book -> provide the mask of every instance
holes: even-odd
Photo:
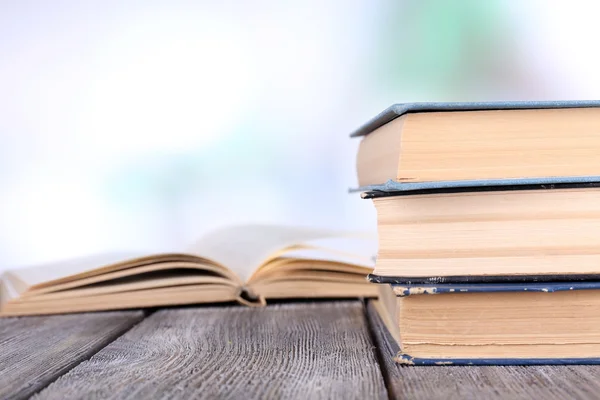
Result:
[[[600,364],[600,281],[586,282],[520,283],[496,284],[451,284],[401,285],[383,286],[379,300],[373,300],[374,308],[389,332],[390,340],[396,346],[389,346],[399,352],[393,355],[398,363],[410,365],[518,365],[541,364]]]
[[[404,284],[433,283],[520,282],[578,280],[600,280],[600,183],[564,183],[553,185],[526,185],[390,192],[370,192],[364,197],[371,198],[377,211],[379,247],[375,269],[369,277],[372,282]]]
[[[267,225],[243,225],[219,229],[206,235],[185,251],[161,254],[123,253],[108,254],[34,267],[6,271],[0,279],[0,316],[64,313],[204,303],[232,302],[257,306],[264,305],[268,299],[373,297],[377,295],[377,288],[367,282],[366,275],[372,270],[373,238],[368,235],[308,228]]]
[[[406,184],[442,182],[476,181],[497,181],[496,184],[510,183],[514,180],[526,179],[543,180],[549,178],[598,176],[597,156],[600,152],[600,101],[566,101],[562,102],[459,103],[413,103],[393,105],[358,129],[351,136],[362,137],[357,158],[357,170],[359,185],[363,188],[390,183]]]

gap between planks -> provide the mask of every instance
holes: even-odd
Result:
[[[144,318],[143,311],[120,311],[95,313],[24,317],[0,318],[0,398],[13,399],[27,398],[47,386],[63,374],[100,350]]]
[[[99,397],[106,398],[286,398],[387,398],[387,393],[368,331],[364,306],[359,300],[334,302],[294,303],[274,305],[263,308],[233,307],[216,307],[165,309],[159,310],[97,353],[58,379],[37,395],[36,399],[50,399]]]

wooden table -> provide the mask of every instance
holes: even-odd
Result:
[[[600,397],[600,367],[590,366],[494,367],[399,367],[391,361],[392,343],[371,306],[357,300],[334,302],[317,302],[283,303],[261,308],[234,306],[209,306],[19,318],[0,319],[0,398],[26,398],[32,395],[37,399],[95,398],[136,399],[169,398],[301,398],[380,398],[456,399],[522,398],[559,399]]]

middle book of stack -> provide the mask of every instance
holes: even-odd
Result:
[[[376,308],[399,348],[396,361],[407,364],[531,364],[600,363],[600,102],[592,101],[561,102],[473,103],[417,103],[393,105],[352,134],[361,138],[357,161],[359,185],[364,198],[372,199],[377,211],[379,248],[376,266],[369,280],[381,285],[381,299]]]

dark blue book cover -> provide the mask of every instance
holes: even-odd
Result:
[[[572,100],[570,101],[517,101],[495,102],[423,102],[401,103],[395,104],[389,107],[374,117],[350,134],[350,137],[358,137],[365,136],[380,127],[405,114],[418,112],[471,111],[498,110],[556,109],[567,108],[589,108],[600,107],[600,100]]]
[[[565,291],[590,290],[600,290],[600,281],[592,281],[588,282],[548,282],[526,283],[470,284],[438,284],[416,285],[392,285],[395,293],[398,297],[420,295],[442,295],[448,293],[485,293],[508,292],[537,292],[550,293]],[[404,353],[400,350],[396,357],[396,361],[401,364],[421,366],[462,365],[564,365],[587,364],[591,365],[600,364],[600,358],[596,357],[582,358],[451,358],[416,358]]]

